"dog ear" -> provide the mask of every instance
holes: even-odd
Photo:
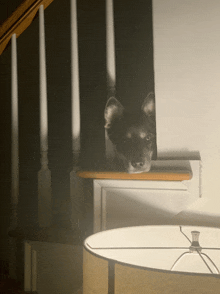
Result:
[[[112,98],[109,98],[106,104],[105,110],[104,113],[104,117],[106,122],[105,127],[105,128],[109,128],[113,120],[114,120],[121,117],[123,114],[124,108],[120,102],[114,97],[110,97]]]
[[[144,100],[144,101],[141,108],[143,112],[147,115],[155,115],[155,97],[153,92],[150,92]]]

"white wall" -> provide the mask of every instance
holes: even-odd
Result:
[[[179,157],[192,158],[196,157],[199,151],[202,162],[202,195],[214,200],[220,201],[220,84],[220,0],[153,0],[154,57],[155,67],[155,80],[157,127],[158,153],[159,157]]]

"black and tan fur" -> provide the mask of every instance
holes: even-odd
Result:
[[[124,170],[130,173],[148,172],[151,167],[151,163],[152,159],[155,159],[156,153],[156,135],[155,112],[155,99],[153,93],[149,93],[145,99],[139,112],[137,113],[131,113],[127,112],[119,101],[114,97],[109,98],[106,105],[104,114],[105,118],[105,127],[108,138],[114,147],[115,158],[111,159],[111,164],[117,165],[117,169]]]

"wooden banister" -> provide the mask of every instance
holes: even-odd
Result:
[[[26,0],[21,3],[21,4],[11,15],[11,16],[4,21],[0,27],[0,55],[1,55],[10,41],[13,34],[16,34],[16,38],[17,37],[23,33],[30,24],[31,24],[41,5],[44,5],[44,9],[48,7],[53,1],[54,0]]]

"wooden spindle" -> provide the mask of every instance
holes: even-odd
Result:
[[[115,57],[115,43],[114,22],[114,13],[113,0],[106,0],[106,53],[107,73],[107,79],[108,93],[108,97],[115,96],[116,78]]]
[[[77,167],[79,158],[80,150],[80,102],[79,79],[79,72],[78,49],[78,39],[77,16],[77,4],[76,0],[71,0],[71,74],[72,96],[71,98],[72,102],[72,143],[73,159],[73,163],[74,167]]]
[[[83,200],[82,185],[82,180],[77,177],[76,173],[79,168],[80,144],[80,101],[79,78],[78,43],[77,11],[77,0],[71,0],[71,10],[70,8],[71,16],[71,98],[72,106],[71,110],[72,120],[72,141],[73,163],[73,169],[70,173],[70,194],[72,206],[72,214],[71,219],[72,227],[75,228],[79,226],[79,222],[82,216],[82,204]]]
[[[44,7],[42,4],[39,9],[39,49],[40,57],[39,55],[40,78],[39,76],[40,84],[40,135],[41,157],[41,169],[38,173],[38,221],[40,227],[47,227],[51,225],[52,221],[51,186],[51,173],[48,167],[48,122],[47,99],[47,94],[46,71],[46,64],[45,41],[45,37],[44,14]]]
[[[116,76],[115,55],[115,43],[114,22],[114,13],[113,0],[106,0],[106,56],[107,78],[107,98],[110,98],[111,96],[115,96],[116,88]],[[106,158],[109,164],[111,165],[113,160],[114,160],[114,148],[111,142],[108,137],[107,132],[105,129],[105,142],[106,154]]]
[[[18,89],[17,66],[17,53],[16,34],[13,34],[11,40],[12,49],[11,54],[11,72],[12,76],[11,81],[11,91],[12,95],[11,99],[12,115],[11,120],[12,118],[12,158],[11,162],[12,166],[12,179],[11,202],[12,206],[11,229],[15,229],[18,223],[17,214],[17,210],[19,194],[19,153],[18,130]]]
[[[11,38],[11,121],[12,119],[11,128],[11,144],[12,142],[11,151],[11,196],[11,211],[10,226],[9,230],[14,230],[18,225],[18,212],[19,190],[19,142],[18,138],[19,132],[18,107],[18,85],[17,62],[17,49],[16,34],[13,34]],[[9,274],[12,279],[17,279],[17,273],[16,269],[17,259],[16,255],[17,253],[16,239],[9,237]]]

